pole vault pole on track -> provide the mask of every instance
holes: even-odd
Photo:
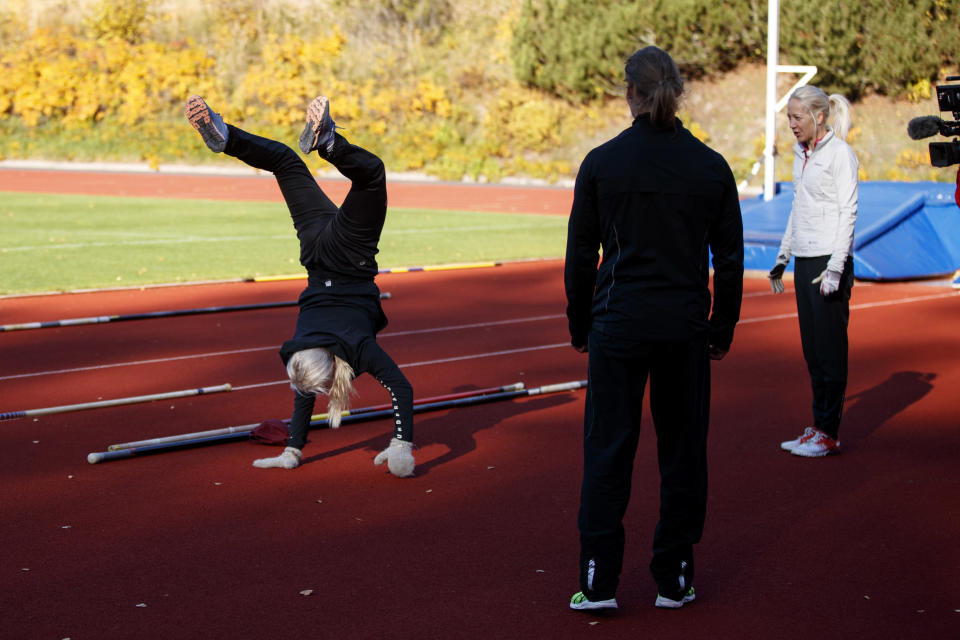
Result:
[[[205,395],[221,392],[230,391],[232,386],[228,383],[221,385],[138,396],[113,399],[92,402],[0,413],[0,421],[58,413],[124,405],[138,403],[192,396]]]
[[[0,325],[0,332],[61,327],[160,318],[253,310],[279,308],[296,306],[299,301],[284,301],[282,302],[262,303],[228,306],[222,306],[175,310],[171,310],[119,315],[98,316],[47,321]],[[392,296],[388,291],[380,295],[381,299],[388,299]]]
[[[161,444],[127,448],[102,452],[91,452],[86,458],[90,464],[167,452],[175,450],[212,445],[249,438],[250,430],[233,433],[178,441]],[[521,389],[414,405],[414,413],[420,413],[526,397],[575,390],[585,387],[587,382],[583,380],[547,385],[530,389]],[[342,423],[369,421],[392,416],[394,411],[390,408],[356,415],[347,415],[342,418]],[[310,422],[311,428],[327,427],[327,419]]]
[[[194,432],[122,443],[113,444],[108,447],[109,451],[164,444],[187,440],[239,433],[244,432],[249,434],[262,422]],[[416,400],[414,405],[451,400],[459,398],[518,390],[524,388],[524,383],[520,382],[509,385],[477,389],[469,391],[447,394]],[[377,405],[353,409],[343,413],[342,417],[359,415],[392,408],[392,403]],[[311,417],[311,422],[319,422],[327,418],[328,414],[320,414]],[[282,420],[283,424],[288,424],[290,420]]]

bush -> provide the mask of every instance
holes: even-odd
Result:
[[[18,115],[28,126],[35,126],[45,120],[56,119],[66,126],[77,123],[98,121],[108,115],[117,116],[122,124],[129,125],[146,120],[153,120],[173,102],[181,102],[189,94],[189,89],[215,91],[207,74],[213,63],[204,52],[187,43],[167,47],[151,42],[134,44],[117,37],[92,40],[77,37],[65,29],[51,30],[40,29],[17,48],[0,53],[0,115]]]
[[[91,12],[84,21],[88,34],[94,39],[104,39],[109,40],[118,38],[132,44],[141,43],[148,28],[148,18],[149,0],[101,0],[93,7]]]
[[[646,3],[595,2],[590,0],[524,0],[522,13],[514,31],[511,53],[517,80],[529,86],[539,88],[569,99],[590,100],[604,94],[616,94],[622,86],[624,61],[638,48],[653,44],[670,52],[686,77],[696,77],[720,73],[735,68],[742,60],[764,56],[766,3],[761,0],[740,0],[725,2],[706,0],[656,0]]]
[[[868,72],[862,65],[864,43],[863,26],[866,15],[870,10],[866,2],[848,2],[841,0],[826,0],[816,3],[794,0],[781,5],[780,30],[781,64],[816,65],[819,71],[812,82],[829,93],[840,92],[852,100],[860,96],[869,85]]]
[[[955,1],[945,0],[886,0],[883,11],[878,8],[868,15],[864,28],[863,66],[868,70],[870,87],[880,93],[895,95],[907,95],[924,81],[936,80],[942,67],[956,67],[960,59],[960,9]]]
[[[524,0],[522,13],[514,32],[511,53],[517,79],[527,86],[536,87],[562,97],[586,100],[614,91],[622,79],[623,60],[638,48],[652,43],[671,53],[684,75],[693,78],[723,73],[743,62],[766,60],[767,4],[764,0],[656,0],[646,3],[592,2],[588,0]],[[824,0],[812,3],[807,0],[784,0],[780,6],[780,59],[783,64],[817,65],[819,71],[815,82],[830,92],[838,91],[853,99],[870,92],[901,96],[922,80],[935,80],[942,66],[954,65],[960,48],[960,9],[954,0]]]
[[[960,12],[948,0],[866,0],[854,3],[843,0],[828,0],[815,4],[799,0],[791,0],[782,5],[780,36],[781,56],[785,63],[817,65],[819,72],[814,82],[829,92],[839,92],[854,100],[870,92],[899,96],[905,95],[922,80],[936,80],[942,65],[955,64],[954,57],[960,49]]]
[[[567,99],[579,101],[595,99],[605,94],[613,94],[622,84],[624,60],[635,48],[638,33],[644,30],[645,14],[650,11],[645,4],[612,0],[525,0],[520,18],[515,28],[511,45],[511,56],[516,77],[523,84],[545,90]]]
[[[183,119],[183,102],[190,93],[200,93],[231,122],[263,135],[294,142],[303,123],[303,108],[318,92],[332,96],[334,117],[349,139],[377,151],[392,171],[418,171],[448,179],[494,179],[513,174],[551,179],[569,177],[587,150],[623,124],[627,113],[622,98],[624,59],[637,48],[653,43],[671,52],[687,77],[716,75],[742,62],[765,60],[766,8],[765,0],[651,0],[647,3],[571,0],[212,0],[202,3],[173,0],[92,0],[64,5],[61,0],[9,0],[0,7],[0,156],[89,160],[168,162],[218,162]],[[880,11],[881,0],[865,0],[862,5],[826,0],[812,9],[797,0],[783,0],[783,62],[819,64],[821,71],[815,82],[851,95],[900,87],[913,98],[929,100],[930,82],[960,46],[956,0],[892,0],[897,12]],[[719,148],[729,139],[722,128],[699,114]],[[745,173],[758,154],[746,152],[739,165]],[[306,160],[312,168],[327,167],[314,155]]]
[[[693,78],[718,74],[734,69],[739,63],[752,59],[764,59],[766,46],[766,2],[762,0],[741,0],[726,2],[717,2],[706,0],[658,0],[649,5],[648,20],[655,35],[646,38],[647,43],[656,45],[670,53],[685,76]]]

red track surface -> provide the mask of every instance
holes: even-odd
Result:
[[[566,609],[576,583],[578,497],[583,391],[422,414],[416,419],[417,476],[400,481],[371,462],[388,440],[391,426],[383,421],[313,432],[304,465],[293,472],[253,469],[251,460],[279,450],[242,442],[89,466],[85,455],[117,442],[288,417],[291,391],[283,384],[241,389],[285,377],[275,348],[292,332],[295,308],[0,333],[0,412],[230,383],[241,390],[214,395],[0,422],[3,518],[0,522],[3,636],[13,638],[635,638],[950,638],[960,629],[960,431],[957,418],[959,297],[943,287],[912,285],[855,286],[852,317],[850,386],[840,456],[816,460],[794,458],[777,447],[808,424],[809,394],[792,297],[768,295],[766,281],[748,280],[741,323],[729,358],[714,364],[711,445],[711,493],[705,539],[698,549],[697,601],[677,612],[654,609],[655,590],[646,568],[658,501],[652,424],[645,425],[627,520],[628,546],[617,616],[584,615]],[[391,323],[381,341],[409,376],[418,397],[523,381],[530,387],[585,378],[585,358],[568,347],[559,261],[463,271],[393,274],[379,277]],[[0,299],[0,323],[8,323],[295,299],[302,281],[183,287]],[[384,391],[364,375],[356,407],[384,402]]]
[[[271,201],[281,201],[281,195],[274,179],[268,174],[256,177],[239,177],[160,174],[95,173],[49,170],[0,170],[0,191],[158,197]],[[388,184],[388,197],[391,207],[534,213],[568,214],[572,203],[572,190],[560,188],[526,188],[492,185],[466,185],[442,183],[411,183],[394,181]],[[350,186],[345,180],[321,179],[319,183],[334,201],[340,202]]]

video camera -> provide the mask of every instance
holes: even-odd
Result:
[[[948,136],[960,136],[960,85],[938,85],[936,89],[939,108],[941,112],[947,111],[952,113],[955,121],[945,121],[935,116],[923,116],[914,118],[908,123],[907,132],[911,139],[918,140],[937,135]],[[956,164],[960,164],[960,141],[956,140],[949,142],[930,142],[929,147],[931,165],[935,167],[946,167]],[[960,76],[948,76],[947,82],[960,80]]]

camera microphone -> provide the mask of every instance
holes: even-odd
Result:
[[[936,116],[920,116],[909,121],[907,129],[908,136],[912,139],[919,140],[940,134],[942,125],[946,123],[940,118]]]

